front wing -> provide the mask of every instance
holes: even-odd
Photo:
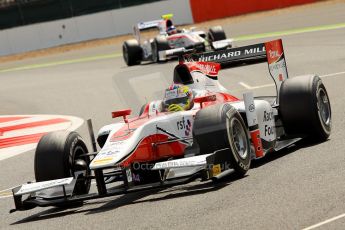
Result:
[[[80,174],[73,177],[41,182],[37,182],[29,183],[16,187],[12,190],[15,206],[10,212],[27,210],[38,207],[69,205],[83,201],[122,194],[158,188],[164,188],[188,183],[197,179],[207,180],[213,178],[219,178],[233,171],[229,162],[228,155],[229,148],[225,148],[214,152],[215,153],[201,155],[169,161],[156,163],[152,169],[162,171],[162,179],[160,182],[140,185],[134,185],[134,179],[130,168],[121,168],[122,172],[123,184],[119,185],[100,191],[99,188],[106,184],[100,185],[98,184],[101,178],[96,178],[98,193],[94,193],[82,195],[74,195],[73,191]]]

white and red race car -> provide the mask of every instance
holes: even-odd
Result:
[[[166,52],[170,53],[186,49],[194,49],[200,52],[203,52],[210,49],[215,50],[225,49],[232,46],[232,39],[227,39],[226,35],[221,26],[217,26],[211,27],[207,33],[203,31],[199,31],[194,28],[178,30],[176,28],[176,33],[172,34],[167,34],[167,28],[174,27],[171,20],[172,14],[162,15],[162,19],[144,22],[141,22],[134,26],[134,33],[135,39],[131,39],[124,42],[122,47],[124,60],[128,66],[140,64],[143,61],[147,61],[160,62],[165,61],[174,56],[171,55],[166,55]],[[159,30],[158,35],[154,35],[154,39],[150,33],[151,38],[146,38],[142,35],[142,31],[152,30],[157,29]]]
[[[278,151],[306,137],[317,143],[327,140],[331,132],[331,107],[325,86],[317,75],[310,75],[288,78],[286,65],[281,39],[269,42],[242,47],[193,55],[178,64],[174,71],[174,83],[187,85],[195,92],[194,107],[189,111],[167,112],[162,110],[161,101],[153,101],[145,105],[139,116],[128,119],[131,110],[116,111],[112,113],[113,117],[123,117],[123,121],[105,126],[98,132],[97,141],[101,150],[97,151],[96,144],[91,125],[89,125],[93,148],[90,152],[83,140],[76,132],[54,132],[43,136],[37,147],[35,155],[35,182],[22,185],[12,190],[16,208],[11,211],[30,209],[39,206],[64,206],[92,199],[147,189],[177,185],[199,179],[206,180],[219,178],[231,172],[241,177],[248,171],[252,160],[264,157],[267,153]],[[268,63],[269,72],[276,85],[277,96],[254,98],[252,93],[245,93],[243,100],[229,94],[225,88],[218,82],[218,72],[222,66],[253,64],[264,61]],[[92,179],[97,183],[97,193],[89,193]]]

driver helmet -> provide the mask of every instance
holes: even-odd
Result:
[[[173,25],[171,25],[171,26],[167,28],[167,34],[170,35],[178,33],[177,32],[177,30],[175,26]]]
[[[166,31],[168,35],[176,34],[177,32],[177,30],[173,23],[171,19],[167,19],[166,22]]]
[[[179,84],[172,84],[170,87],[165,90],[165,96],[163,100],[163,110],[166,111],[172,112],[189,110],[193,107],[194,103],[193,100],[194,98],[193,91],[187,86]]]

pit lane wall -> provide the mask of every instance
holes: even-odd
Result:
[[[295,5],[315,2],[320,0],[163,0],[157,2],[136,6],[106,11],[98,13],[69,18],[48,22],[35,24],[8,29],[0,30],[0,56],[15,54],[30,51],[95,39],[107,38],[108,37],[132,33],[133,25],[141,21],[145,21],[157,19],[163,14],[170,13],[174,13],[174,20],[175,24],[190,24],[215,19],[243,14],[259,11],[267,10]]]
[[[95,39],[105,38],[118,35],[129,34],[133,31],[133,25],[139,22],[144,21],[159,19],[161,15],[168,13],[174,13],[174,24],[192,24],[193,20],[189,0],[166,0],[135,6],[112,10],[81,16],[48,22],[40,23],[17,27],[9,29],[0,30],[0,56],[8,55],[68,44]]]
[[[291,6],[296,5],[316,2],[317,0],[190,0],[193,17],[195,23],[216,19],[233,16],[255,12],[269,10]]]

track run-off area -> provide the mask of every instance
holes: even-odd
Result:
[[[235,38],[234,46],[239,46],[282,38],[290,77],[312,73],[318,74],[326,86],[332,106],[333,126],[332,134],[327,142],[315,145],[300,143],[290,147],[286,150],[269,155],[263,159],[254,162],[246,177],[239,179],[230,177],[215,184],[208,182],[196,182],[168,189],[140,192],[90,201],[86,202],[84,206],[70,209],[61,209],[52,207],[35,209],[9,214],[14,205],[10,192],[10,188],[34,179],[34,149],[11,155],[7,152],[0,149],[0,196],[1,216],[0,229],[95,229],[209,229],[213,228],[232,229],[345,229],[345,142],[343,131],[345,127],[345,1],[331,1],[323,4],[295,7],[291,10],[284,10],[271,13],[245,17],[235,23],[228,20],[222,25],[228,37]],[[161,98],[165,87],[172,81],[173,69],[177,62],[173,61],[162,64],[144,63],[139,66],[127,67],[122,59],[120,43],[113,46],[102,46],[10,62],[0,63],[0,116],[27,116],[57,114],[47,120],[64,123],[67,116],[77,119],[78,125],[74,127],[89,144],[87,125],[81,125],[82,120],[91,118],[96,132],[104,125],[117,121],[111,118],[111,112],[120,109],[133,108],[133,114],[137,114],[142,104],[148,101]],[[253,91],[255,96],[266,95],[274,95],[274,86],[267,69],[267,63],[222,70],[218,79],[235,95],[241,98],[244,92]],[[11,127],[22,124],[14,123],[5,127]],[[42,119],[31,118],[34,123]]]

